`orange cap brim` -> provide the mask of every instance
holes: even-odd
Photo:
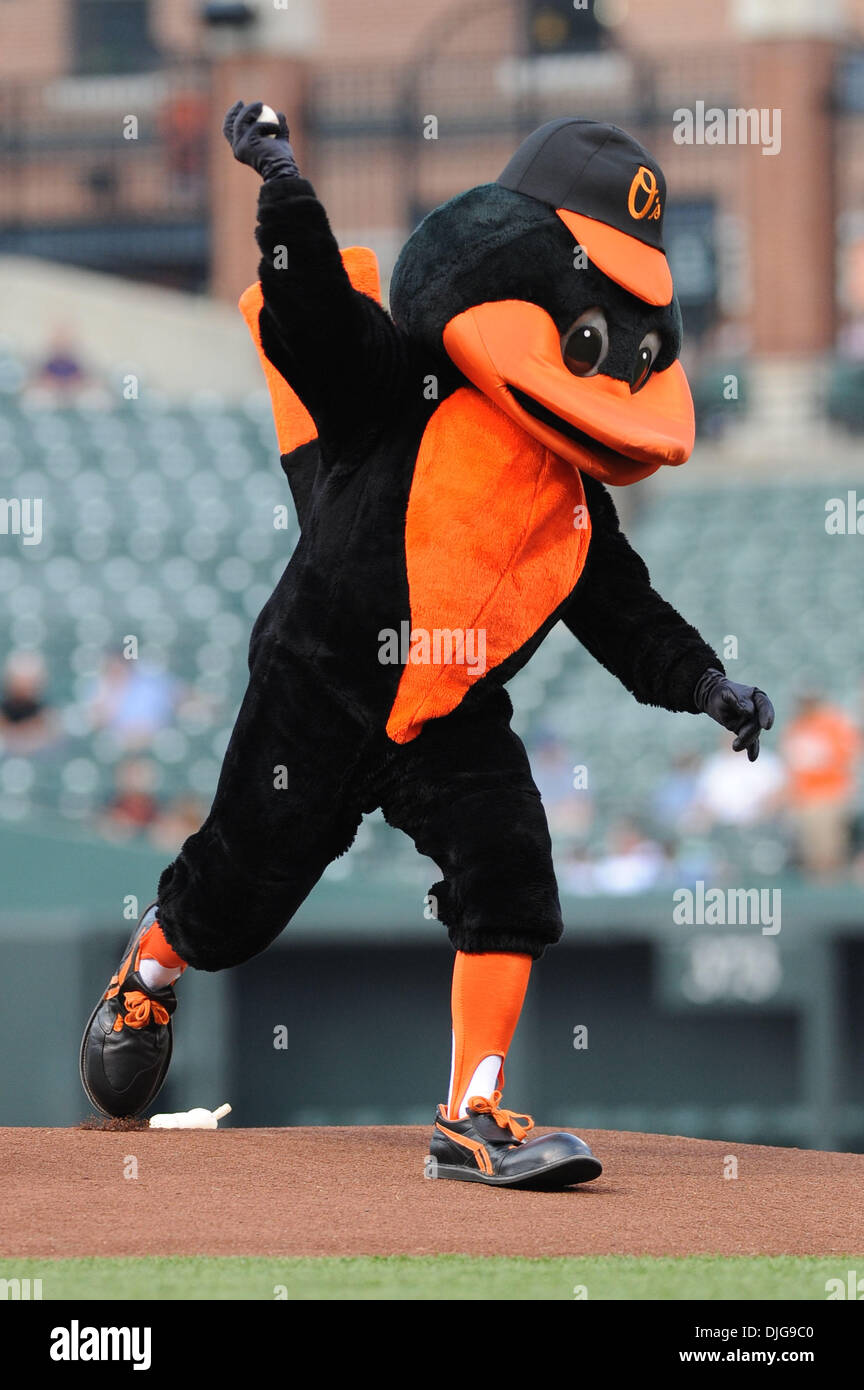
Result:
[[[616,283],[647,303],[658,306],[669,305],[674,293],[671,273],[664,253],[605,223],[565,209],[556,209],[557,213],[597,268]]]

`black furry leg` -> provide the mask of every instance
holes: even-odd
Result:
[[[294,668],[289,671],[270,649],[258,654],[251,681],[227,749],[214,802],[204,826],[186,840],[176,860],[161,875],[158,892],[159,921],[172,948],[194,968],[213,971],[237,965],[264,950],[284,928],[331,862],[350,847],[362,815],[349,791],[352,769],[364,744],[363,733],[321,685]]]
[[[560,937],[563,928],[546,817],[523,744],[508,724],[513,707],[502,689],[474,708],[463,708],[426,726],[417,739],[403,747],[389,761],[380,801],[387,821],[410,835],[419,852],[436,860],[445,877],[431,889],[438,918],[447,926],[453,947],[466,952],[519,952],[537,958]]]

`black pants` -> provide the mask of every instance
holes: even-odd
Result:
[[[285,927],[330,863],[350,847],[363,814],[380,807],[388,823],[410,835],[419,851],[437,862],[444,878],[430,890],[454,948],[469,952],[518,951],[537,957],[561,935],[562,925],[546,817],[522,742],[509,726],[513,708],[504,689],[490,688],[485,696],[430,724],[408,745],[394,745],[383,732],[370,736],[328,689],[294,669],[289,681],[276,650],[260,652],[225,757],[213,806],[202,828],[185,842],[176,861],[163,872],[158,889],[159,918],[171,946],[195,969],[216,970],[239,964],[266,948]]]

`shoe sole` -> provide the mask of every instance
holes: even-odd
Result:
[[[94,1109],[107,1118],[121,1118],[106,1109],[94,1096],[87,1083],[84,1072],[84,1056],[89,1035],[96,1016],[105,998],[105,991],[103,991],[93,1009],[83,1032],[79,1053],[79,1077],[84,1091]],[[173,1029],[169,1020],[169,1048],[163,1077],[157,1088],[144,1107],[135,1113],[139,1114],[154,1101],[163,1087],[173,1052]],[[139,918],[121,955],[120,966],[126,960],[139,934],[143,918],[155,904],[150,903]]]
[[[602,1163],[592,1156],[582,1155],[511,1178],[484,1174],[479,1171],[452,1165],[436,1164],[435,1176],[440,1179],[481,1183],[490,1186],[538,1190],[553,1190],[594,1180],[602,1174]]]

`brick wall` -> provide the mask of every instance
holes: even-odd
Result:
[[[644,129],[636,116],[629,122],[665,165],[672,198],[712,196],[723,216],[736,220],[746,252],[745,335],[762,353],[821,352],[833,340],[834,214],[860,211],[864,171],[864,122],[860,117],[833,124],[827,112],[832,70],[838,49],[825,39],[741,42],[741,17],[769,11],[773,0],[605,0],[607,11],[624,17],[615,31],[628,55],[614,81],[597,84],[598,62],[555,90],[538,119],[574,108],[606,118],[605,100],[637,112],[650,82],[661,121]],[[233,164],[218,135],[223,109],[237,95],[263,97],[288,111],[302,168],[316,183],[340,239],[372,242],[387,268],[404,236],[408,206],[428,206],[498,174],[517,138],[507,124],[514,106],[506,87],[513,78],[522,15],[509,0],[319,0],[319,35],[306,56],[291,59],[266,52],[215,62],[211,84],[209,194],[213,204],[213,290],[231,301],[254,273],[254,179]],[[68,0],[3,0],[0,4],[0,77],[37,83],[63,74],[68,66]],[[721,105],[782,108],[783,153],[769,158],[753,147],[679,146],[672,140],[671,111],[700,99]],[[0,202],[36,218],[98,217],[98,205],[72,161],[51,161],[44,150],[31,166],[0,167]],[[202,60],[207,48],[198,20],[199,0],[152,0],[151,23],[156,41],[177,60]],[[169,196],[158,155],[135,150],[137,183],[128,189],[125,210],[144,214]],[[864,44],[864,0],[846,0],[844,30],[845,45]],[[493,108],[497,99],[508,120],[471,131],[472,116]],[[422,117],[430,112],[440,117],[439,140],[423,140]],[[420,56],[416,88],[406,103],[408,62]],[[175,188],[167,214],[188,215]],[[385,127],[397,117],[408,124],[399,137]]]

